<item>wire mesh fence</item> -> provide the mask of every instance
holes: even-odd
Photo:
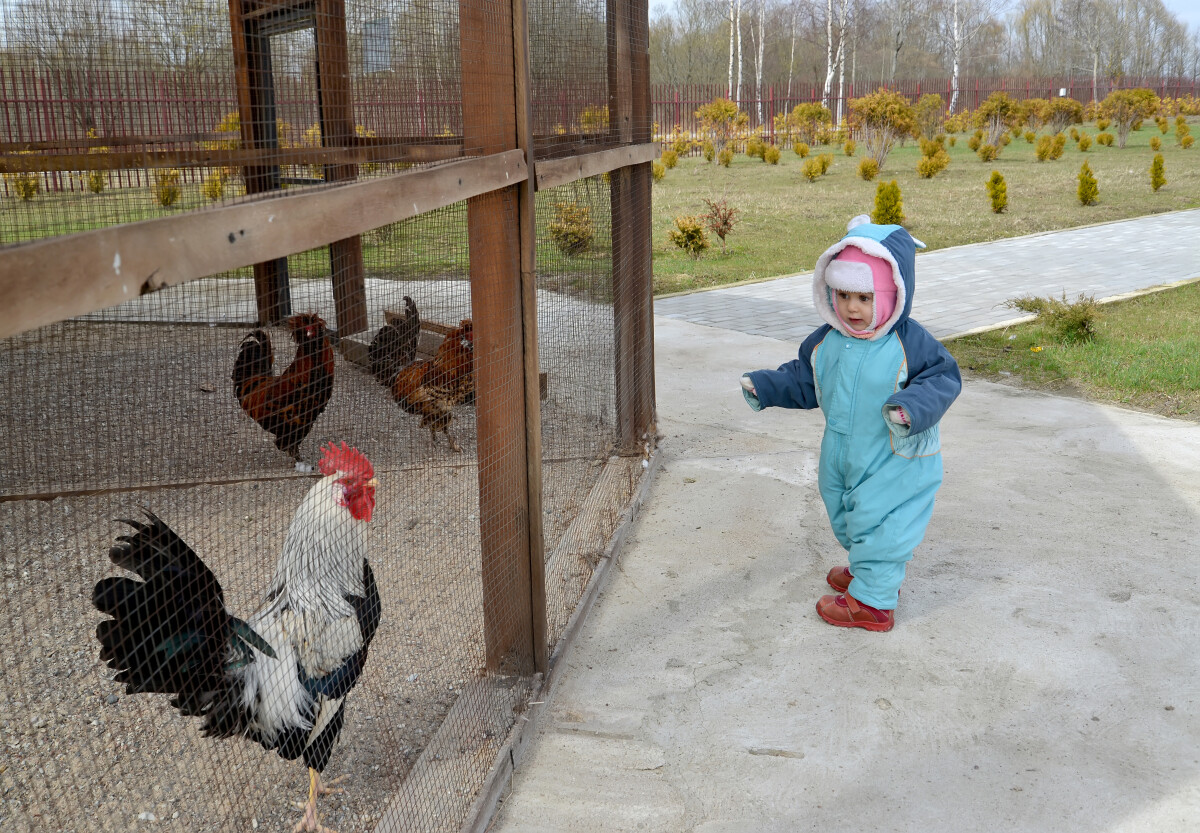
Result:
[[[0,424],[9,448],[0,458],[0,565],[7,603],[0,620],[0,823],[13,830],[129,830],[145,825],[181,830],[458,830],[467,820],[637,489],[654,442],[649,272],[649,121],[645,4],[312,0],[68,1],[49,27],[44,3],[13,3],[0,29],[0,284],[4,311],[0,355]],[[537,187],[513,150],[541,160]]]

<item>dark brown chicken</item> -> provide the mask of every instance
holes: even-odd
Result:
[[[294,360],[279,376],[274,376],[274,357],[270,338],[264,330],[256,329],[243,338],[232,374],[236,396],[243,410],[267,431],[274,435],[276,446],[300,462],[298,448],[330,400],[333,385],[334,355],[324,320],[311,312],[292,316],[287,321],[297,348]]]
[[[398,362],[372,362],[372,371],[381,384],[385,385],[403,410],[421,418],[421,426],[429,428],[435,443],[438,430],[445,433],[451,450],[461,452],[459,444],[449,433],[448,428],[453,418],[452,408],[458,404],[473,404],[475,391],[473,369],[473,327],[470,319],[465,319],[445,337],[432,360],[415,360],[405,365]],[[385,355],[381,345],[392,336],[384,333],[392,324],[381,329],[372,343],[373,357]]]

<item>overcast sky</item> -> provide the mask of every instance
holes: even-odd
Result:
[[[1200,0],[1163,0],[1165,6],[1190,27],[1193,32],[1200,32]]]

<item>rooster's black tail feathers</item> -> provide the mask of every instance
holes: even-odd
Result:
[[[101,645],[101,659],[118,672],[114,680],[125,684],[128,693],[154,692],[174,695],[170,703],[185,714],[204,714],[216,693],[229,687],[228,670],[252,660],[251,646],[273,656],[270,646],[244,622],[231,616],[225,608],[221,586],[211,571],[181,538],[154,514],[147,512],[148,522],[124,520],[135,532],[119,536],[109,555],[114,564],[137,574],[142,580],[126,577],[105,577],[94,586],[93,606],[111,617],[99,623],[96,633]]]
[[[389,386],[399,370],[411,364],[416,358],[421,323],[417,307],[411,297],[404,295],[405,307],[405,317],[401,321],[385,323],[376,334],[369,347],[369,365],[372,373],[379,383]]]
[[[273,348],[269,337],[263,329],[255,329],[243,338],[232,374],[236,394],[239,399],[244,395],[248,382],[253,379],[272,375],[274,363]]]

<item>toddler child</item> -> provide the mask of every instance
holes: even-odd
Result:
[[[910,317],[915,280],[915,248],[923,245],[899,225],[875,225],[863,214],[849,222],[847,235],[820,255],[814,270],[813,301],[825,323],[802,342],[798,358],[774,370],[753,371],[742,376],[742,389],[750,407],[822,408],[825,420],[817,482],[835,535],[848,554],[849,566],[833,567],[826,580],[838,595],[824,595],[817,603],[817,613],[831,625],[890,631],[906,566],[924,535],[943,476],[938,423],[961,390],[961,377],[955,360],[931,334]]]

